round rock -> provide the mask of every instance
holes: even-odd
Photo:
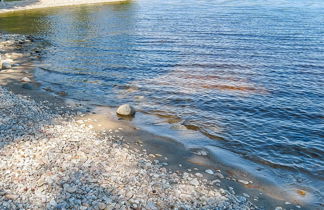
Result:
[[[127,104],[122,104],[124,105],[119,106],[116,112],[117,114],[125,116],[131,116],[135,115],[135,110],[131,105]]]
[[[12,66],[10,62],[8,61],[3,61],[2,64],[2,69],[8,69],[12,68]]]

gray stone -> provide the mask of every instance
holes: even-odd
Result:
[[[195,178],[191,180],[190,183],[191,185],[198,186],[199,185],[199,181]]]
[[[187,129],[184,125],[178,124],[174,124],[176,125],[172,125],[170,128],[174,130],[187,130]]]
[[[24,77],[20,80],[23,82],[31,82],[31,81],[28,77]]]
[[[135,110],[131,105],[127,104],[122,104],[124,105],[119,106],[116,112],[117,112],[117,114],[125,116],[133,116],[135,114]]]
[[[53,199],[52,199],[49,204],[52,206],[56,206],[57,204],[57,202]]]
[[[10,200],[15,200],[19,197],[17,195],[11,194],[6,194],[5,197]]]
[[[224,179],[224,176],[220,173],[216,173],[215,175],[220,178],[223,179]]]
[[[8,61],[3,61],[2,64],[2,69],[8,69],[12,68],[12,66],[10,62]]]
[[[243,197],[244,196],[248,198],[251,196],[247,195],[249,194],[243,193]]]
[[[200,173],[195,173],[196,176],[201,178],[202,177],[204,176]]]
[[[237,196],[238,201],[241,203],[243,203],[247,201],[247,199],[243,196]]]
[[[106,208],[106,204],[101,202],[98,204],[98,208],[101,209],[105,209]]]
[[[218,179],[216,179],[212,181],[211,184],[219,183],[222,182]]]
[[[74,193],[77,189],[75,186],[71,186],[67,184],[64,184],[63,186],[64,190],[70,193]]]
[[[205,170],[206,173],[213,175],[215,173],[210,169]]]
[[[245,180],[238,180],[238,182],[239,182],[246,185],[250,183],[249,182]]]

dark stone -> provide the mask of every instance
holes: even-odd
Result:
[[[29,90],[33,90],[34,89],[32,85],[27,83],[25,84],[24,85],[23,83],[22,88]]]

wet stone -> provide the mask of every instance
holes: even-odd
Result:
[[[33,85],[32,85],[28,83],[24,84],[22,86],[23,89],[32,90],[34,89]]]

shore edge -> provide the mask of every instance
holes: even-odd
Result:
[[[29,1],[6,2],[6,3],[2,5],[0,3],[0,14],[11,13],[29,10],[40,9],[71,6],[87,5],[98,4],[117,4],[129,2],[131,0],[92,0],[94,1],[86,0],[75,1],[73,0],[62,0],[54,1],[54,2],[50,0],[41,0],[37,2],[36,2],[32,0],[27,0]]]
[[[217,188],[222,187],[225,189],[230,189],[225,191],[232,194],[231,190],[237,194],[240,190],[236,192],[236,188],[226,175],[220,177],[219,173],[215,167],[211,169],[216,173],[210,176],[204,172],[207,169],[204,166],[200,167],[197,164],[187,165],[187,168],[184,160],[185,160],[190,153],[180,146],[177,147],[173,142],[167,142],[167,139],[160,137],[155,136],[144,131],[137,130],[133,128],[129,130],[125,129],[124,130],[117,132],[126,138],[128,143],[127,145],[133,147],[137,144],[140,144],[145,147],[145,151],[149,151],[153,155],[158,152],[164,157],[168,156],[168,165],[163,167],[168,169],[171,168],[175,172],[180,175],[189,174],[190,181],[194,180],[195,184],[195,180],[205,179],[209,177],[216,180],[210,180],[212,182],[218,180],[211,185]],[[40,91],[36,88],[32,90],[26,89],[26,90],[21,88],[21,82],[18,76],[15,82],[12,87],[16,87],[16,91],[13,91],[13,88],[8,89],[14,92],[19,92],[18,94],[26,95],[20,92],[23,91],[34,100],[39,101],[44,98],[39,98],[43,93],[45,98],[50,101],[50,105],[52,99],[57,97],[52,97],[52,94],[48,94]],[[88,114],[86,115],[86,119],[82,119],[82,125],[89,127],[94,128],[98,121],[94,120],[92,125],[87,123]],[[154,157],[148,155],[152,162],[157,164],[164,163],[165,160],[158,158],[159,155]],[[266,201],[262,199],[257,199],[261,201],[261,206],[271,206],[275,207],[277,205],[271,202],[270,204]],[[258,195],[253,196],[249,193],[251,197],[250,199],[239,196],[239,198],[244,200],[242,204],[246,204],[247,201],[253,198],[258,197],[260,198],[264,196]],[[11,70],[7,70],[10,75],[16,74],[18,66]],[[26,66],[21,66],[22,70],[21,74],[26,74]],[[115,130],[121,126],[121,123],[117,123],[115,128],[112,128]],[[161,150],[164,146],[165,151],[164,155]],[[31,72],[30,77],[33,82],[32,74]],[[136,137],[142,137],[139,141]],[[192,170],[195,166],[198,170]],[[170,149],[173,151],[170,156]],[[243,193],[246,191],[244,190],[239,193]],[[60,101],[63,98],[58,97]],[[137,153],[141,150],[138,148]],[[54,108],[57,103],[55,101]],[[279,204],[283,206],[283,202]],[[172,162],[172,159],[177,160]],[[156,160],[161,161],[156,163]],[[182,166],[178,167],[180,163]],[[35,51],[39,51],[37,48]],[[187,171],[190,169],[191,171]]]

